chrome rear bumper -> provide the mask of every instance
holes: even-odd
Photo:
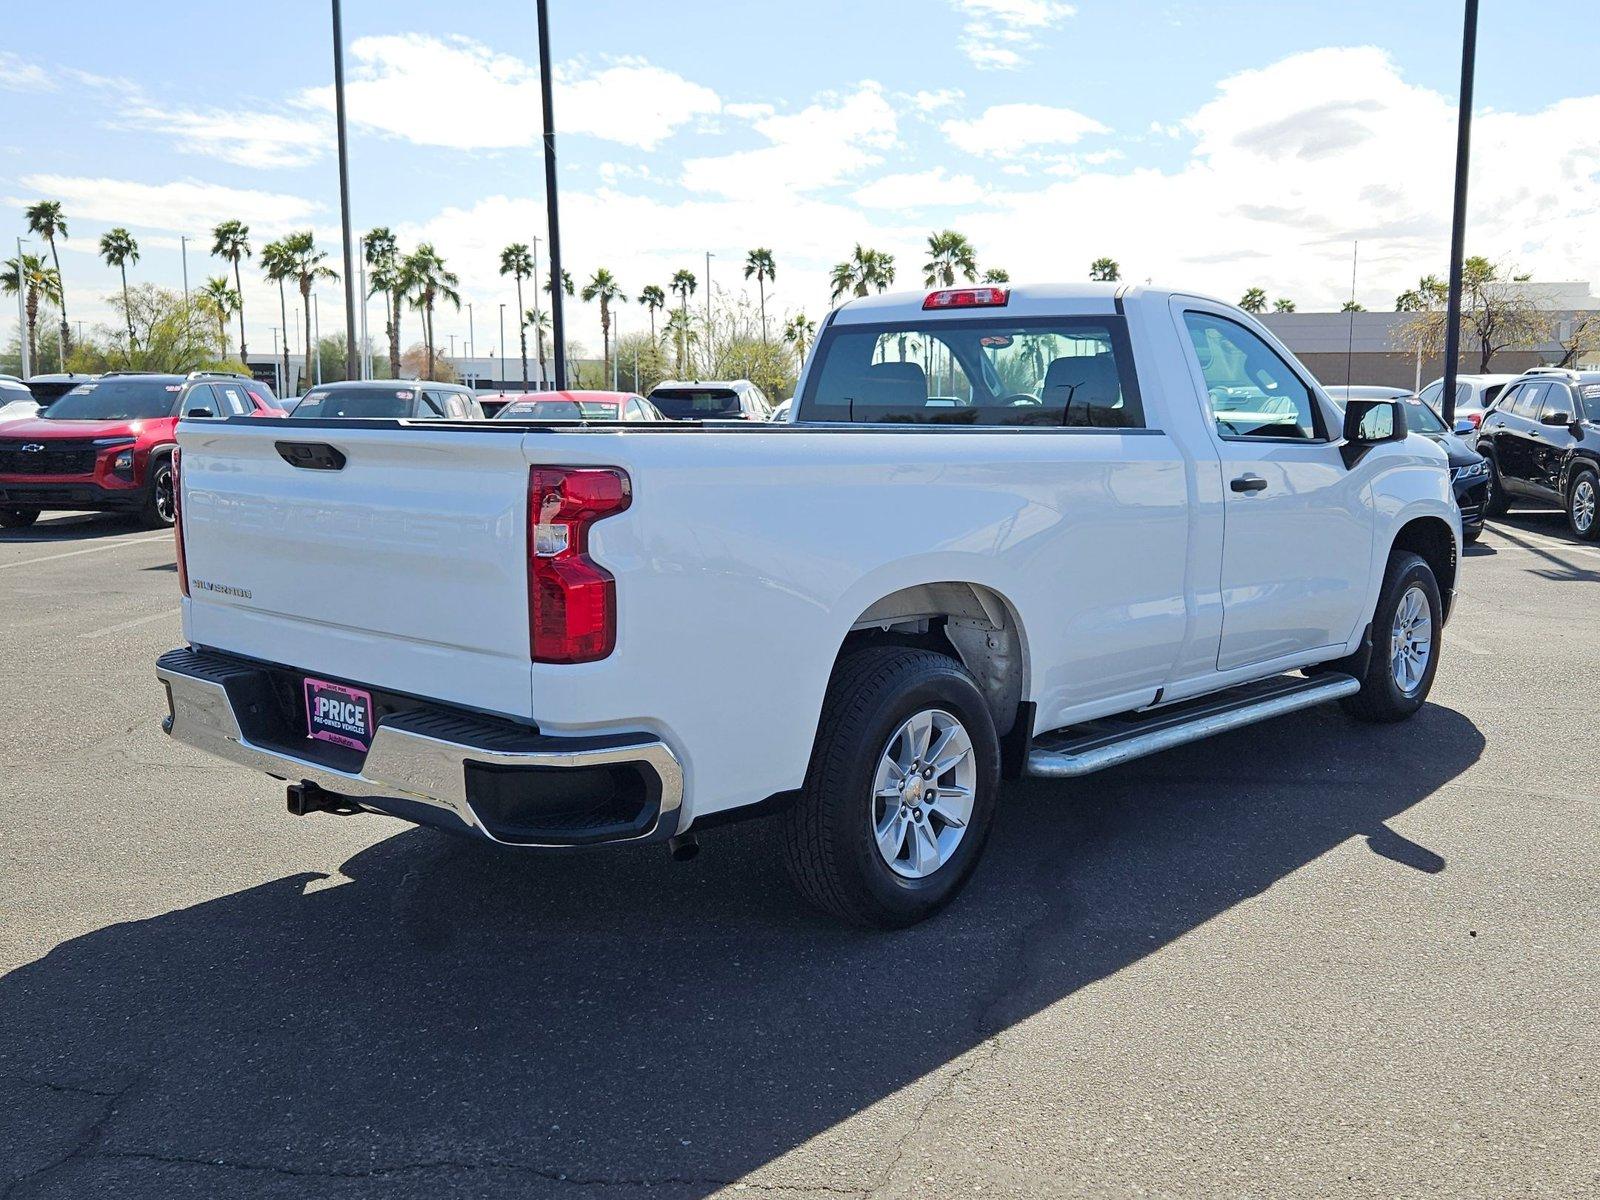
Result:
[[[580,739],[543,736],[465,714],[425,708],[379,718],[370,749],[361,760],[338,767],[311,756],[321,751],[271,728],[263,684],[268,668],[213,652],[184,649],[170,652],[157,661],[157,675],[167,689],[170,711],[162,726],[171,736],[201,750],[292,783],[303,782],[352,799],[363,808],[479,836],[496,843],[526,847],[557,847],[651,841],[677,833],[683,795],[683,773],[678,759],[664,742],[647,735]],[[639,815],[626,826],[587,827],[572,812],[571,772],[604,775],[610,768],[638,773],[644,784]],[[485,795],[533,800],[553,781],[551,772],[564,774],[562,827],[556,834],[510,829],[504,817],[490,812]]]

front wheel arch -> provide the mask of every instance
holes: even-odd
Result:
[[[1440,517],[1426,516],[1410,520],[1398,530],[1392,543],[1386,561],[1392,561],[1397,552],[1415,553],[1426,561],[1433,572],[1441,597],[1443,610],[1442,619],[1448,619],[1457,576],[1458,560],[1456,543],[1449,523]]]

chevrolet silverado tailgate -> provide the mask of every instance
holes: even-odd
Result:
[[[311,674],[523,717],[531,716],[525,530],[528,478],[521,431],[347,423],[299,427],[291,422],[185,423],[180,428],[183,533],[191,599],[185,607],[189,642],[300,669]]]

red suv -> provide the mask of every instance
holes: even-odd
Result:
[[[268,387],[244,376],[199,373],[180,375],[113,372],[74,387],[34,418],[0,424],[0,528],[21,528],[33,524],[42,512],[53,510],[131,512],[149,527],[169,526],[173,520],[171,458],[179,417],[284,416]]]

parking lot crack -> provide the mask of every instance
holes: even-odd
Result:
[[[94,1096],[104,1101],[94,1118],[85,1128],[72,1147],[55,1159],[16,1178],[0,1194],[0,1200],[9,1200],[42,1183],[72,1163],[93,1155],[94,1149],[103,1139],[121,1101],[139,1080],[135,1076],[121,1087],[109,1092],[30,1078],[19,1078],[22,1083],[57,1091]]]

